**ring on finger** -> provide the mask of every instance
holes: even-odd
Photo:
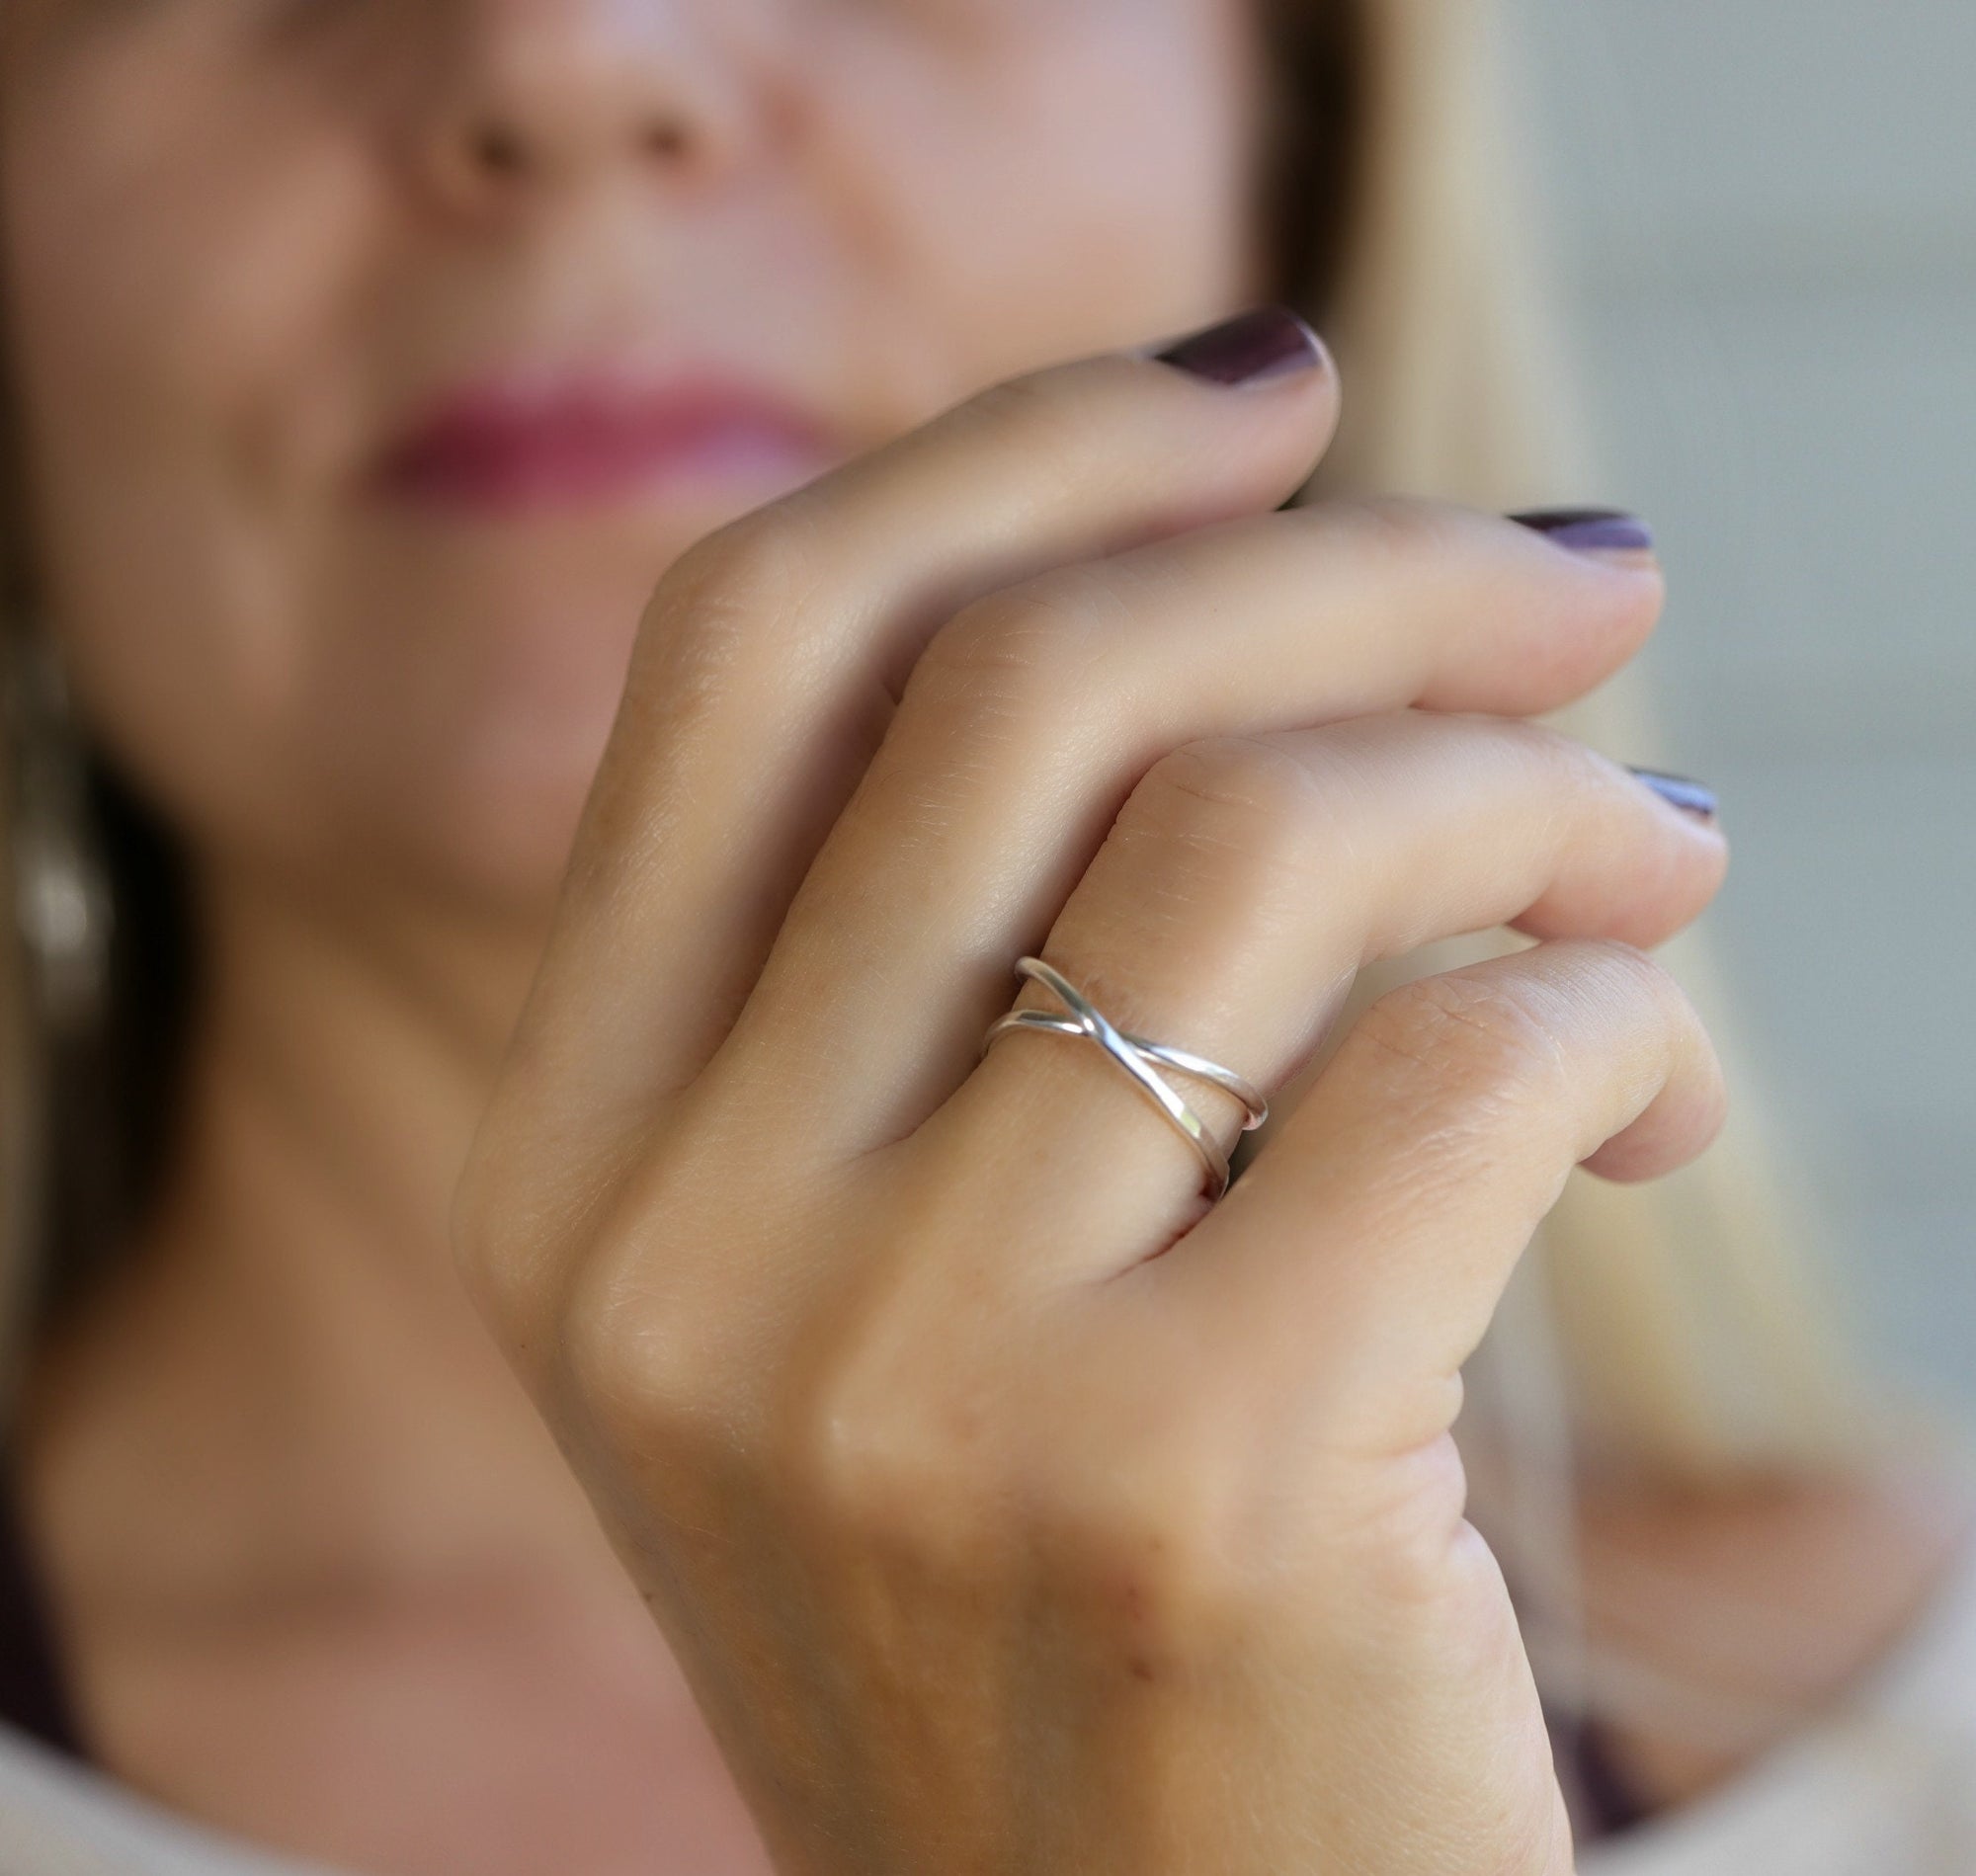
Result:
[[[1268,1101],[1250,1081],[1229,1069],[1197,1054],[1124,1031],[1110,1021],[1082,992],[1042,959],[1026,955],[1016,963],[1017,973],[1042,983],[1063,1001],[1070,1014],[1061,1016],[1034,1010],[1010,1011],[990,1024],[980,1045],[983,1056],[999,1035],[1020,1027],[1089,1038],[1099,1043],[1166,1118],[1189,1139],[1200,1157],[1208,1177],[1207,1196],[1218,1199],[1226,1190],[1232,1175],[1228,1160],[1211,1131],[1153,1063],[1211,1082],[1236,1099],[1246,1110],[1243,1132],[1262,1125],[1269,1113]]]

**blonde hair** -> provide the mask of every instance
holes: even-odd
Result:
[[[1690,996],[1714,1036],[1731,1088],[1731,1117],[1717,1142],[1692,1165],[1654,1182],[1620,1186],[1577,1169],[1533,1240],[1489,1336],[1464,1373],[1472,1385],[1457,1434],[1471,1478],[1471,1512],[1530,1601],[1523,1625],[1540,1677],[1565,1709],[1620,1711],[1695,1738],[1736,1726],[1703,1691],[1664,1685],[1641,1663],[1587,1650],[1575,1569],[1574,1501],[1586,1482],[1709,1494],[1847,1473],[1923,1439],[1960,1443],[1959,1429],[1879,1376],[1840,1328],[1839,1264],[1802,1169],[1767,1125],[1762,1088],[1741,1043],[1705,920],[1657,951]],[[1357,125],[1346,245],[1319,298],[1294,293],[1319,316],[1340,362],[1347,408],[1339,439],[1309,493],[1355,487],[1436,495],[1503,510],[1599,498],[1596,459],[1575,420],[1574,372],[1545,289],[1550,273],[1531,211],[1526,156],[1509,133],[1501,26],[1490,0],[1363,0],[1354,10]],[[1631,669],[1546,720],[1623,761],[1668,762],[1653,701]],[[1400,980],[1523,943],[1504,931],[1440,945],[1362,973],[1341,1031],[1363,1005]],[[1290,10],[1336,12],[1324,0]]]
[[[1547,273],[1524,204],[1529,192],[1504,122],[1498,31],[1487,0],[1373,0],[1361,10],[1365,87],[1356,238],[1325,320],[1340,361],[1348,405],[1338,444],[1314,486],[1397,489],[1508,509],[1596,495],[1592,455],[1571,417],[1570,367],[1540,285]],[[1791,1206],[1738,1047],[1704,927],[1683,934],[1659,952],[1708,1018],[1738,1095],[1724,1135],[1692,1168],[1626,1188],[1575,1172],[1536,1248],[1566,1331],[1584,1432],[1597,1435],[1604,1463],[1696,1486],[1741,1479],[1752,1469],[1819,1468],[1859,1457],[1872,1390],[1836,1328],[1816,1226],[1805,1208]],[[1655,709],[1634,670],[1547,719],[1615,757],[1646,763],[1667,760]],[[1366,978],[1359,1002],[1419,967],[1420,959]]]
[[[1912,1422],[1837,1333],[1814,1212],[1795,1202],[1739,1048],[1704,934],[1689,932],[1662,952],[1708,1019],[1730,1073],[1736,1107],[1723,1137],[1697,1164],[1648,1185],[1616,1186],[1577,1171],[1538,1236],[1473,1367],[1474,1386],[1460,1431],[1475,1487],[1474,1510],[1509,1565],[1567,1620],[1546,1672],[1570,1703],[1605,1697],[1569,1644],[1571,1492],[1585,1471],[1699,1490],[1737,1490],[1758,1477],[1832,1473],[1912,1434]],[[1483,0],[1266,0],[1266,15],[1284,46],[1283,149],[1301,155],[1300,180],[1278,206],[1306,217],[1282,248],[1300,277],[1286,286],[1332,339],[1347,388],[1344,428],[1309,493],[1348,487],[1433,493],[1505,510],[1597,493],[1539,286],[1543,276],[1503,117],[1493,9]],[[0,1374],[30,1329],[47,1274],[48,1162],[59,1145],[30,970],[15,919],[0,934]],[[1626,674],[1553,720],[1596,746],[1633,762],[1661,759],[1660,736],[1637,678]],[[1498,934],[1457,941],[1364,973],[1353,1011],[1401,978],[1516,943]],[[3,810],[10,901],[18,898],[24,861],[12,787]],[[11,698],[28,640],[14,627],[5,634]],[[108,1108],[65,1112],[61,1123],[111,1127]]]

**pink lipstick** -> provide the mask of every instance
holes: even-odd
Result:
[[[596,506],[648,497],[668,485],[718,483],[779,492],[819,473],[836,456],[820,425],[785,402],[731,379],[703,376],[638,381],[622,375],[578,373],[556,378],[538,376],[486,380],[444,397],[389,449],[376,468],[378,486],[395,496],[432,507],[491,515]]]

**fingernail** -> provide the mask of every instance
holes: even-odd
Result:
[[[1225,384],[1255,382],[1329,364],[1329,356],[1319,336],[1297,313],[1285,306],[1273,304],[1250,310],[1137,355],[1161,361],[1202,378]]]
[[[1556,508],[1516,513],[1508,518],[1542,534],[1570,550],[1589,553],[1654,550],[1654,538],[1648,524],[1626,511],[1595,508]]]
[[[1694,778],[1627,764],[1630,773],[1670,803],[1702,820],[1713,820],[1718,812],[1718,797],[1712,789]]]

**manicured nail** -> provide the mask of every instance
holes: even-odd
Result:
[[[1250,310],[1168,343],[1155,351],[1142,351],[1139,356],[1153,358],[1200,377],[1224,384],[1249,383],[1329,364],[1328,353],[1317,333],[1291,308],[1273,304]]]
[[[1523,512],[1510,516],[1511,520],[1543,534],[1570,550],[1591,553],[1653,550],[1654,538],[1651,530],[1639,517],[1624,511],[1594,508],[1559,508]]]
[[[1701,820],[1714,820],[1718,811],[1718,797],[1712,789],[1693,778],[1627,764],[1629,772],[1669,802]]]

